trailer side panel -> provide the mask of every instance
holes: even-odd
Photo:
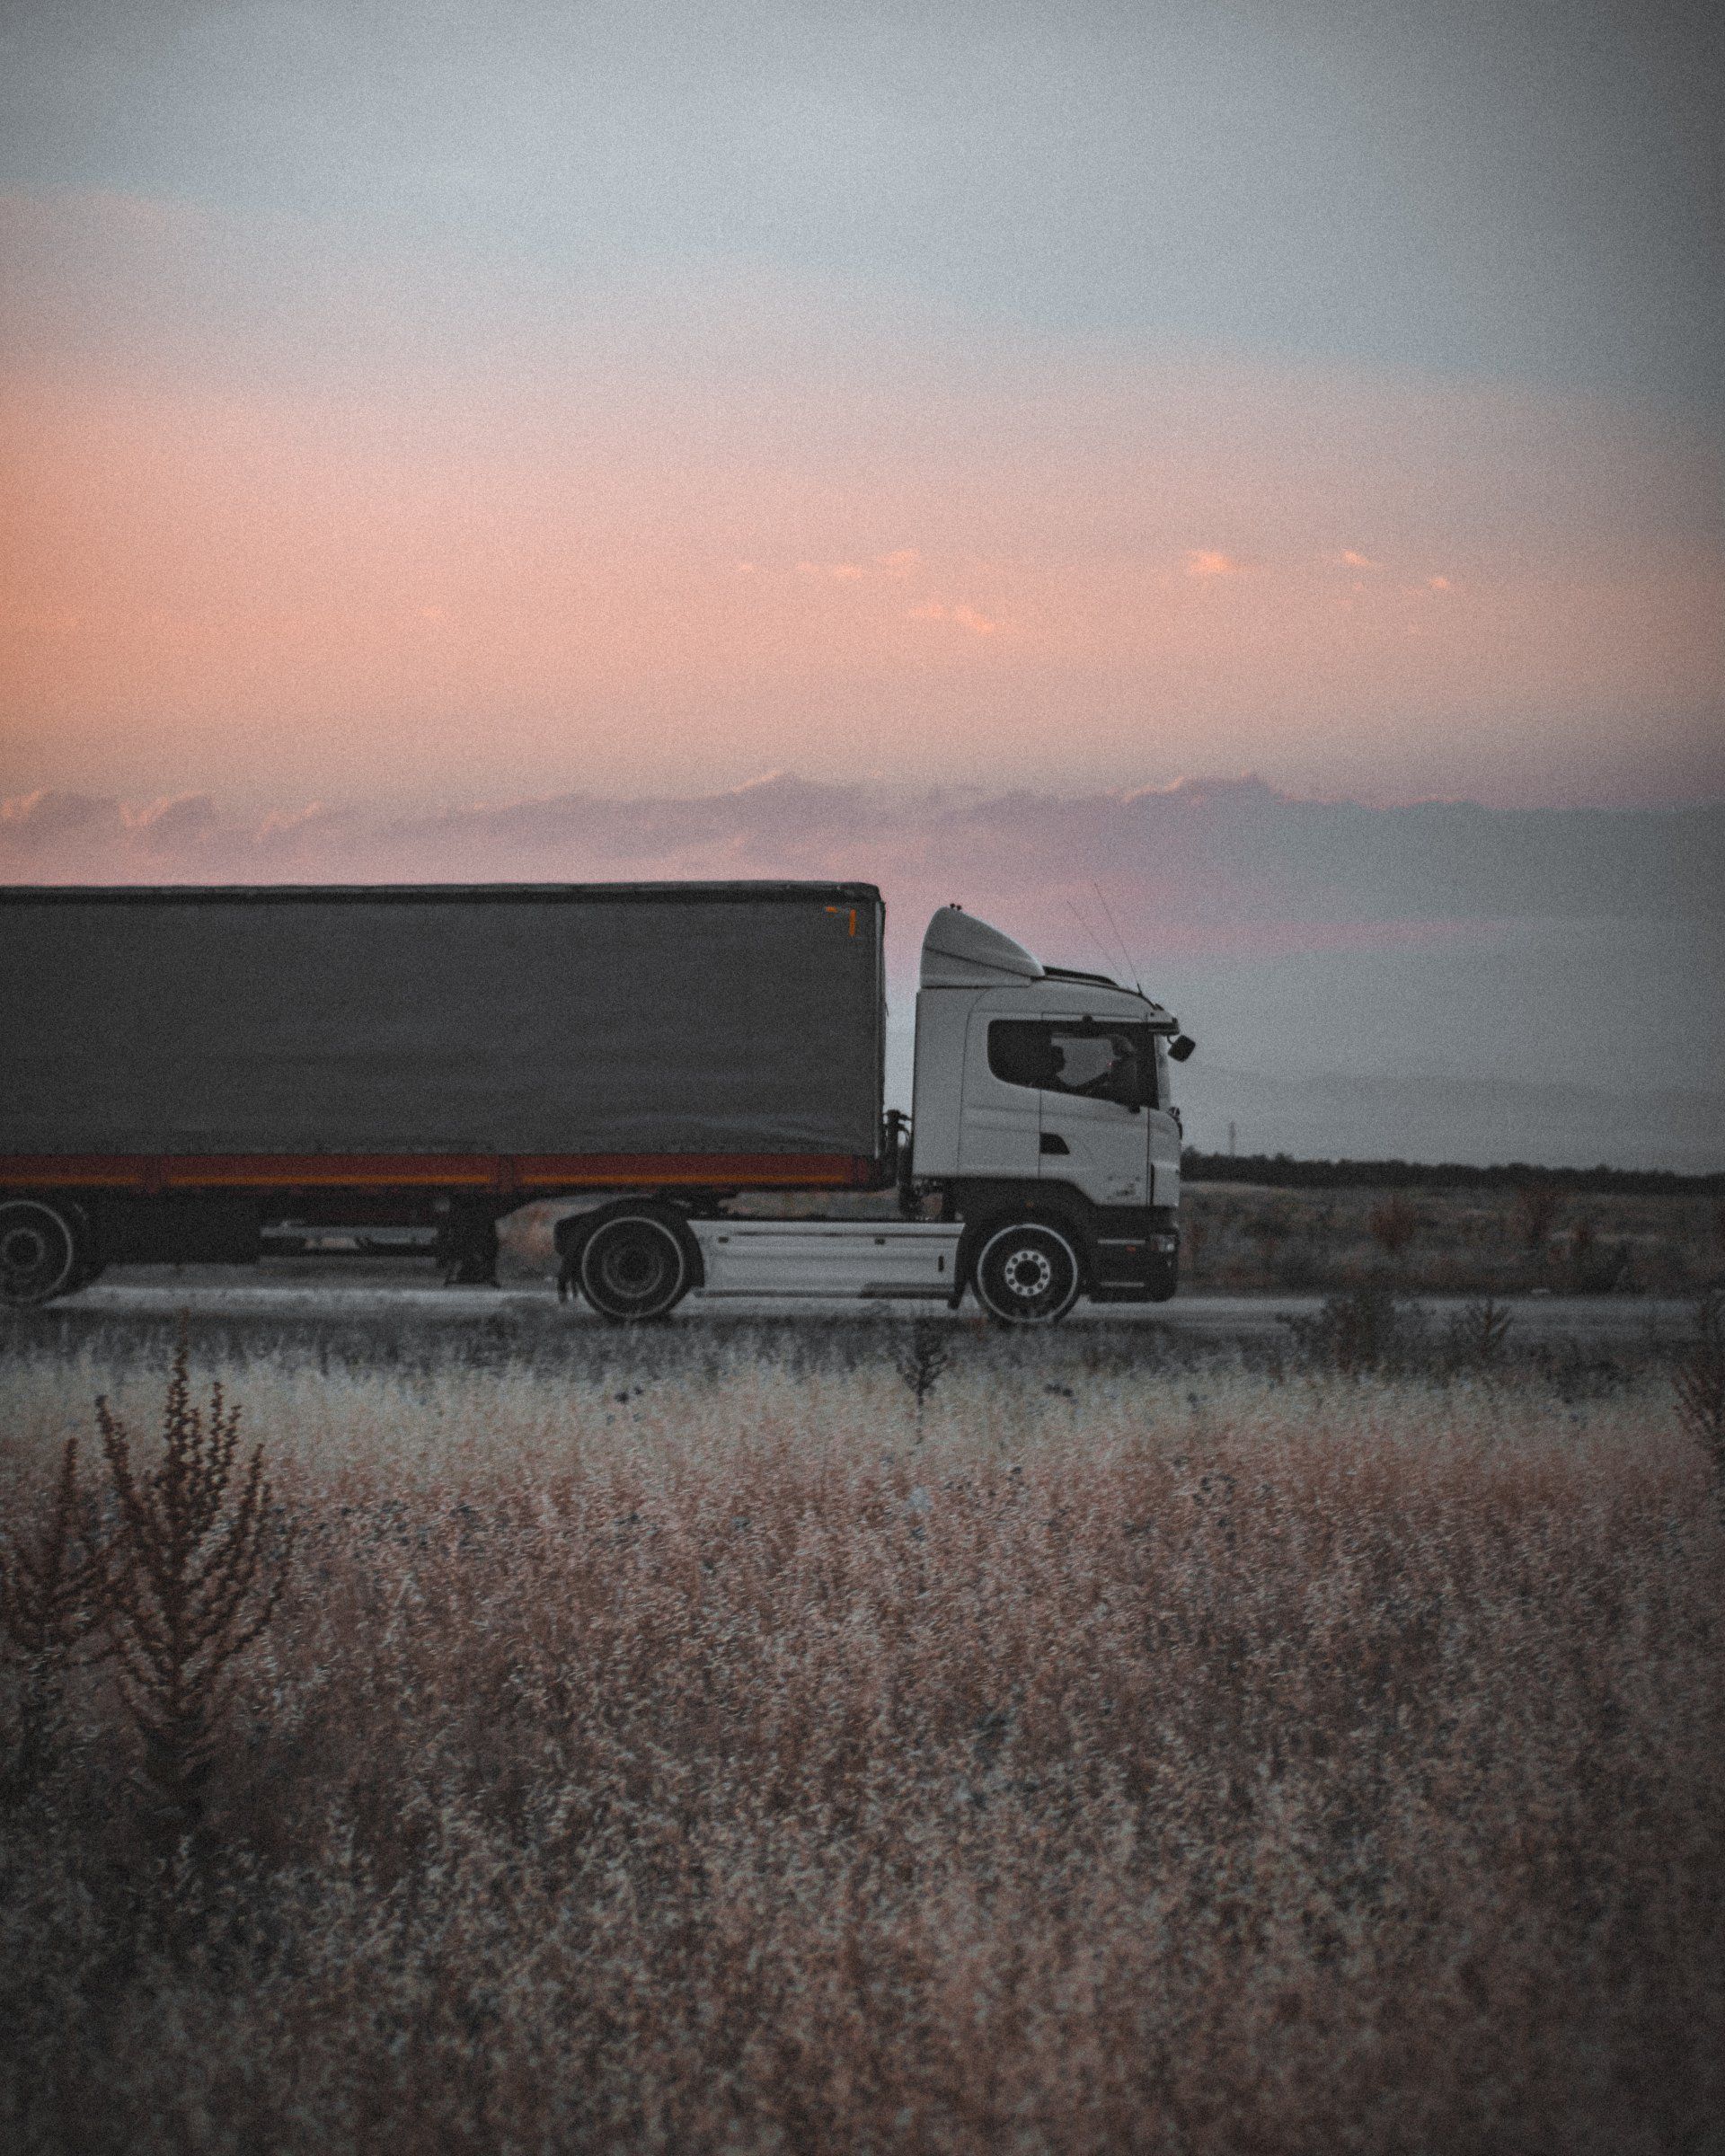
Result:
[[[880,1155],[883,1041],[882,907],[873,887],[846,884],[217,890],[9,890],[0,898],[0,1153],[19,1156],[252,1158],[279,1181],[283,1160],[367,1156],[678,1159],[693,1156],[872,1161]]]

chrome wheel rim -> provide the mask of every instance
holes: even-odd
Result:
[[[1022,1300],[1033,1301],[1046,1294],[1053,1280],[1054,1268],[1046,1253],[1034,1246],[1029,1246],[1010,1254],[1004,1261],[1001,1268],[1004,1283],[1010,1293]]]

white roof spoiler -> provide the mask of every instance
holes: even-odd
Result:
[[[920,983],[923,987],[951,987],[998,985],[1006,979],[1036,980],[1045,977],[1045,969],[1037,959],[1007,935],[951,905],[936,912],[930,922],[922,947]]]

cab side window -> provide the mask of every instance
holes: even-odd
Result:
[[[1059,1068],[1054,1056],[1052,1025],[1046,1021],[1003,1020],[991,1022],[988,1029],[988,1058],[991,1074],[1007,1083],[1041,1090],[1054,1090]]]
[[[988,1057],[991,1073],[1003,1082],[1039,1091],[1110,1100],[1126,1108],[1157,1104],[1155,1048],[1149,1027],[1128,1025],[1109,1027],[1078,1022],[1002,1020],[993,1021],[988,1028]]]

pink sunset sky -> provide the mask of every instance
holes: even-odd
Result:
[[[278,809],[320,799],[429,804],[591,788],[619,793],[720,788],[783,767],[818,779],[1125,787],[1250,767],[1284,786],[1380,800],[1463,792],[1497,802],[1661,801],[1717,791],[1721,566],[1706,517],[1719,473],[1694,424],[1630,396],[1188,349],[1146,338],[995,333],[982,351],[938,311],[739,270],[588,291],[559,319],[513,319],[482,264],[417,261],[379,289],[333,238],[297,225],[112,194],[0,201],[13,296],[5,406],[8,508],[4,658],[8,792],[61,788],[145,800],[192,789]],[[291,283],[290,349],[265,302],[210,313],[262,275]]]
[[[1721,549],[1707,227],[1678,19],[1595,9],[1596,57],[1540,55],[1509,8],[1488,38],[1467,7],[1381,11],[1349,28],[1330,10],[986,10],[594,9],[158,4],[121,30],[105,8],[24,4],[8,13],[4,261],[4,788],[155,799],[203,791],[257,809],[721,789],[784,768],[813,780],[1129,788],[1251,768],[1282,788],[1388,800],[1437,793],[1503,802],[1661,802],[1720,791]]]

